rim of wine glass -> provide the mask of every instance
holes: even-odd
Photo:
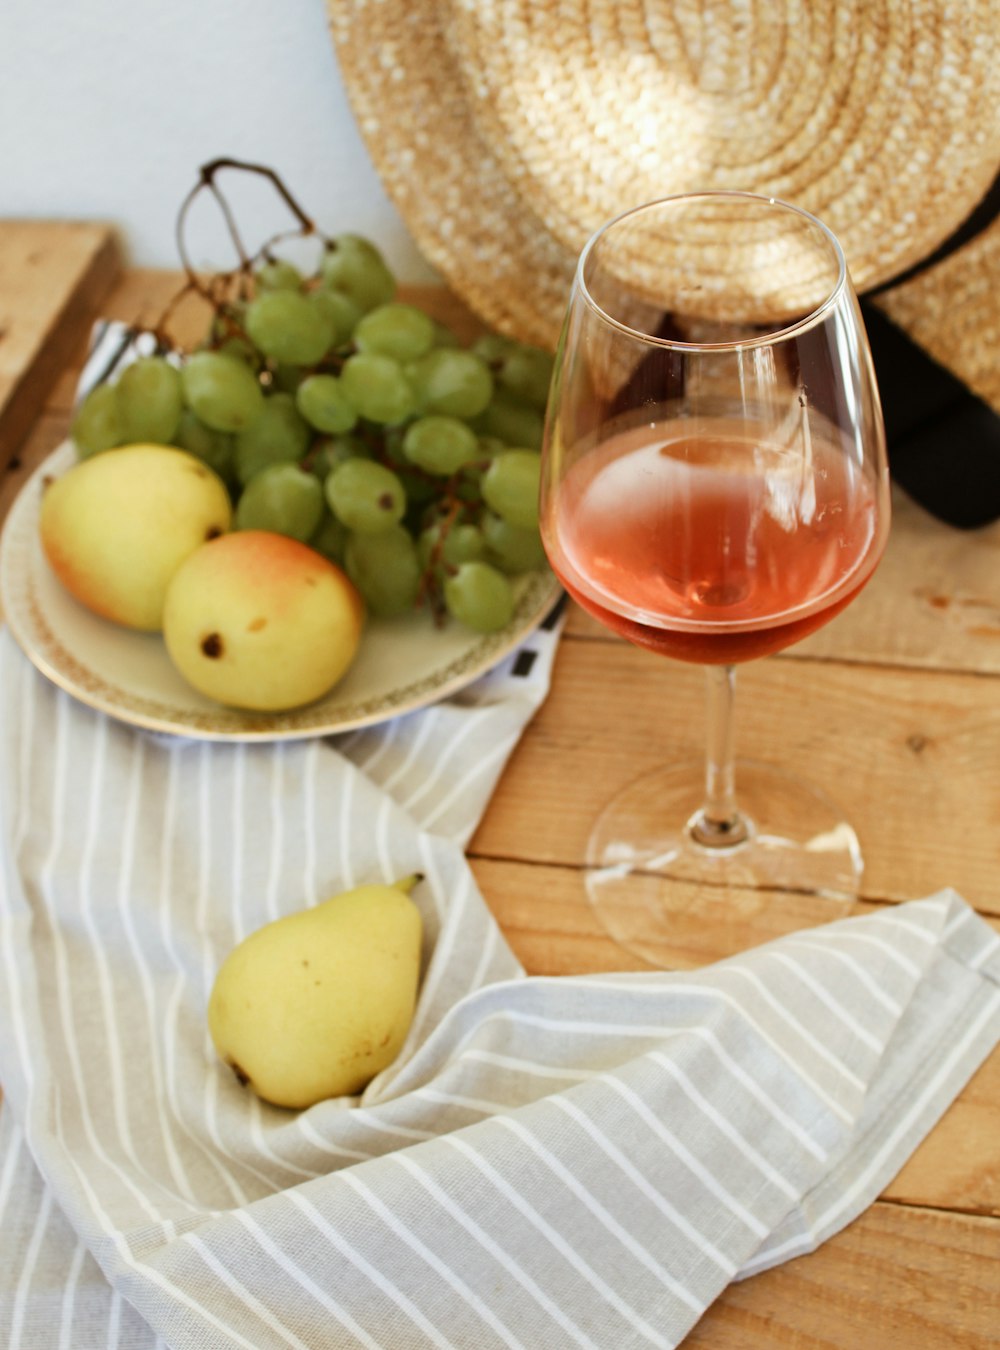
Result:
[[[576,284],[589,307],[611,326],[643,343],[672,350],[722,351],[773,345],[815,325],[839,301],[847,283],[848,275],[845,255],[837,237],[825,223],[810,212],[778,197],[736,190],[707,190],[672,194],[631,207],[608,220],[593,233],[581,251],[576,268]],[[601,239],[628,218],[674,202],[724,199],[756,202],[789,211],[816,226],[831,244],[838,267],[837,279],[825,299],[808,313],[787,325],[757,336],[718,342],[687,342],[644,333],[615,318],[594,298],[584,277],[588,258]]]

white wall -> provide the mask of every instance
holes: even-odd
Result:
[[[128,256],[138,266],[177,267],[174,218],[202,163],[223,155],[262,162],[277,170],[305,209],[328,234],[350,229],[375,239],[402,280],[419,281],[432,277],[381,186],[357,130],[341,82],[321,0],[0,0],[0,217],[107,219],[119,228]],[[254,248],[289,221],[269,191],[227,177],[220,181],[232,194],[247,246]],[[189,232],[195,262],[212,268],[229,264],[224,237],[213,209],[198,207]]]

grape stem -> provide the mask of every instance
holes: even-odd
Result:
[[[275,245],[289,238],[316,236],[329,246],[330,242],[300,205],[276,171],[268,166],[229,157],[218,157],[199,167],[197,181],[183,200],[176,219],[175,235],[180,261],[186,277],[186,283],[170,302],[152,331],[163,341],[168,320],[182,299],[193,292],[205,300],[225,324],[230,335],[246,336],[234,315],[229,297],[235,282],[238,298],[247,298],[249,281],[255,264],[261,257],[269,257]],[[243,243],[231,205],[217,182],[218,175],[226,169],[256,174],[267,179],[298,223],[298,228],[282,231],[266,241],[255,254],[249,254]],[[238,266],[230,271],[215,273],[208,282],[200,276],[191,261],[186,240],[189,213],[195,201],[205,191],[209,192],[218,206],[239,260]]]

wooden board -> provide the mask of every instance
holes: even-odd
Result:
[[[0,467],[9,463],[16,455],[70,356],[79,352],[99,306],[121,271],[121,254],[111,227],[92,223],[0,220]]]

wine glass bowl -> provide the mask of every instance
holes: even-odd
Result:
[[[817,913],[832,918],[856,896],[862,865],[857,837],[825,795],[768,767],[737,773],[732,753],[733,667],[781,651],[835,617],[866,585],[884,548],[889,525],[888,477],[880,409],[867,341],[841,249],[831,232],[810,214],[774,199],[741,193],[705,193],[669,198],[628,211],[596,232],[581,256],[561,338],[546,423],[541,494],[541,535],[553,569],[583,609],[635,644],[708,671],[708,753],[703,777],[688,766],[668,766],[623,794],[604,811],[588,846],[587,890],[603,924],[621,945],[656,962],[680,910],[698,908],[685,886],[701,892],[706,923],[709,896],[787,891],[829,900]]]

